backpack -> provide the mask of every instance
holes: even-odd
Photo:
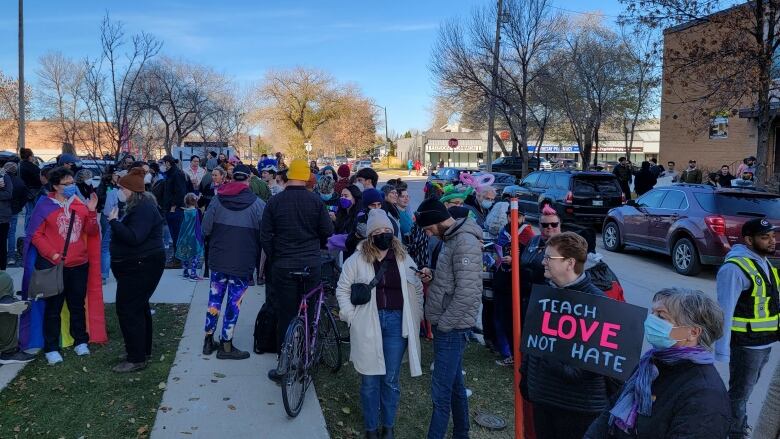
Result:
[[[621,302],[625,302],[622,286],[621,286],[617,277],[604,261],[600,261],[594,266],[587,270],[591,278],[592,283],[606,294],[609,298]]]
[[[273,353],[278,353],[280,349],[276,342],[276,333],[277,317],[275,311],[267,300],[262,306],[256,318],[253,337],[254,337],[254,347],[253,349],[256,354]]]

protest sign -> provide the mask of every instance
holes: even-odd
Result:
[[[520,346],[522,351],[527,354],[552,357],[572,366],[626,381],[639,361],[644,337],[644,322],[648,312],[645,308],[613,300],[605,296],[600,296],[535,284],[529,303]]]

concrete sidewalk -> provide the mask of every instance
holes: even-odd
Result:
[[[248,360],[218,360],[215,353],[206,358],[201,354],[204,335],[204,325],[209,287],[207,280],[197,284],[183,334],[151,435],[153,439],[205,437],[264,438],[303,437],[307,439],[328,438],[325,422],[314,388],[309,388],[301,414],[295,419],[288,418],[282,403],[281,388],[267,378],[267,372],[277,364],[275,354],[257,355],[253,353]],[[243,300],[234,338],[236,345],[243,350],[252,351],[254,322],[258,311],[264,302],[264,287],[250,287]]]

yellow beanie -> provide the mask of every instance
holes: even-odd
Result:
[[[311,171],[309,165],[307,161],[302,159],[294,159],[290,164],[288,168],[287,175],[288,180],[308,181],[310,177]]]

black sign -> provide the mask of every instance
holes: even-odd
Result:
[[[644,321],[647,316],[647,309],[638,306],[616,301],[604,296],[600,296],[535,284],[529,303],[521,341],[521,350],[528,354],[554,357],[572,366],[627,381],[640,358],[644,335]]]

